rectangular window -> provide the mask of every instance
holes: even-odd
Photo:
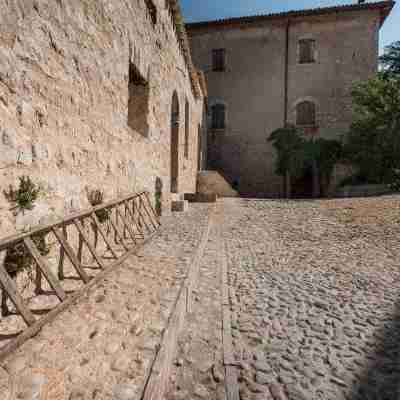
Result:
[[[221,72],[225,71],[226,65],[226,53],[225,49],[214,49],[212,52],[212,65],[213,71],[216,71]]]
[[[149,132],[149,126],[148,122],[149,108],[150,86],[146,79],[142,76],[137,68],[134,64],[130,63],[129,68],[129,89],[128,112],[128,118],[127,122],[129,127],[143,136],[148,138]]]
[[[299,41],[299,62],[300,64],[309,63],[314,63],[315,61],[315,40],[311,39],[303,39]]]
[[[212,118],[211,125],[212,129],[218,130],[222,130],[225,129],[225,118],[226,120],[225,106],[222,104],[217,104],[212,107]]]

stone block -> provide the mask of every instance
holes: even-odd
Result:
[[[214,203],[218,200],[218,195],[214,193],[215,194],[210,193],[206,194],[200,193],[187,193],[189,194],[185,194],[185,200],[190,201],[188,202],[203,203]]]
[[[181,200],[177,201],[172,201],[171,206],[172,211],[175,212],[184,212],[188,211],[189,207],[189,202],[186,200]]]

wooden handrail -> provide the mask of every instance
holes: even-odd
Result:
[[[8,248],[23,241],[27,237],[48,233],[54,228],[72,224],[74,220],[83,218],[88,217],[94,212],[114,206],[119,205],[125,202],[141,196],[146,194],[148,192],[140,192],[142,193],[130,195],[120,199],[111,201],[79,212],[74,214],[72,214],[51,224],[43,226],[38,226],[34,228],[27,232],[17,234],[6,237],[0,240],[0,251],[6,250]]]

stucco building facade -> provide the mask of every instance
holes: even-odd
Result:
[[[209,101],[208,126],[208,167],[222,172],[242,195],[277,197],[283,196],[283,179],[275,174],[275,152],[268,138],[272,132],[288,123],[302,125],[308,135],[327,138],[338,138],[346,132],[352,120],[351,88],[355,82],[368,79],[376,73],[378,65],[379,30],[394,4],[391,0],[377,3],[369,3],[250,17],[195,23],[187,25],[195,65],[205,72],[208,87]],[[338,169],[334,181],[339,182],[340,176]]]

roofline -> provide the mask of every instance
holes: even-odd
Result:
[[[221,27],[225,27],[229,26],[233,27],[248,24],[278,20],[286,20],[292,18],[299,18],[313,16],[318,16],[331,14],[339,12],[346,12],[370,10],[379,10],[381,17],[381,26],[394,7],[396,2],[392,0],[386,0],[373,3],[353,4],[329,7],[301,10],[267,14],[261,15],[247,16],[223,19],[190,23],[186,24],[187,31],[195,31],[198,29],[209,28],[213,28],[217,29]]]

